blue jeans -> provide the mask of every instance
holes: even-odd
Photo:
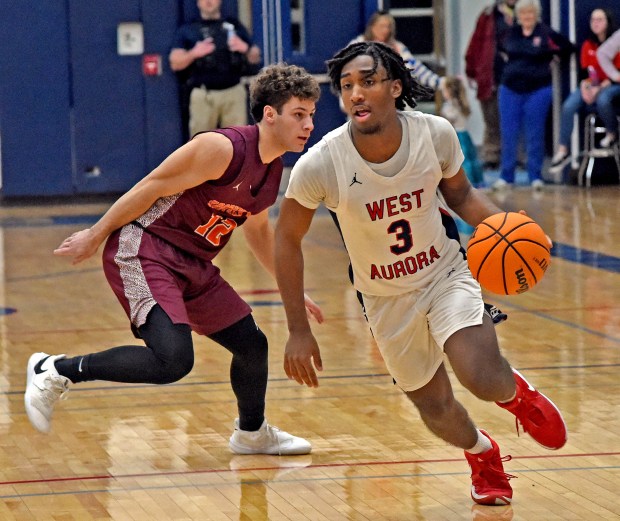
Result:
[[[618,123],[617,116],[619,115],[614,106],[614,99],[620,96],[620,84],[612,84],[600,91],[596,99],[597,112],[603,122],[607,132],[612,133],[618,136]]]
[[[579,89],[574,90],[564,101],[562,107],[561,122],[559,144],[569,147],[571,135],[573,129],[574,117],[576,113],[581,112],[585,109],[589,112],[596,112],[599,116],[608,132],[618,135],[618,128],[617,113],[613,103],[615,97],[620,96],[620,85],[616,84],[612,84],[599,92],[594,104],[588,106],[583,100]]]
[[[546,121],[552,99],[552,87],[548,86],[528,93],[518,93],[501,84],[499,90],[499,103],[501,142],[501,178],[509,183],[513,183],[517,161],[517,153],[520,129],[524,128],[527,157],[527,169],[530,182],[541,178],[541,174],[544,157]]]

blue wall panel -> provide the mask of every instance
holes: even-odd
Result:
[[[3,197],[40,196],[88,193],[123,192],[157,165],[182,142],[176,79],[169,69],[167,57],[181,11],[179,0],[109,0],[103,3],[94,3],[81,0],[58,0],[51,2],[2,2],[0,10],[0,126],[2,145]],[[120,22],[144,22],[145,53],[160,54],[164,73],[160,76],[144,77],[142,71],[142,56],[119,56],[117,50],[117,27]]]
[[[3,194],[9,196],[22,196],[43,191],[50,196],[71,192],[71,159],[69,121],[69,74],[66,7],[64,1],[31,2],[19,0],[0,2],[0,128],[2,143]]]
[[[338,2],[325,1],[318,7],[315,2],[306,2],[306,19],[307,51],[305,55],[294,55],[295,63],[302,65],[314,73],[325,73],[325,62],[338,50],[347,45],[349,41],[358,35],[365,23],[363,6],[356,0],[342,0]]]
[[[183,129],[179,110],[178,87],[174,73],[170,70],[168,56],[179,19],[180,11],[176,2],[172,1],[163,2],[159,0],[142,0],[142,12],[145,30],[145,53],[161,54],[163,69],[163,75],[144,78],[145,107],[146,117],[145,133],[146,153],[146,171],[152,170],[176,148],[182,144]]]
[[[144,175],[146,157],[144,139],[145,119],[143,81],[141,70],[141,56],[120,56],[117,52],[117,27],[120,22],[137,22],[141,20],[140,0],[108,0],[104,3],[70,0],[70,31],[73,99],[72,124],[75,163],[74,182],[78,192],[96,193],[124,191]]]

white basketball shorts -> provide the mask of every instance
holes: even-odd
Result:
[[[450,273],[427,289],[393,296],[382,296],[362,295],[369,324],[372,332],[389,371],[399,387],[405,391],[414,391],[426,385],[432,378],[443,361],[444,356],[443,347],[447,339],[458,330],[468,327],[482,324],[484,309],[484,305],[479,284],[472,276],[465,262],[458,262]]]

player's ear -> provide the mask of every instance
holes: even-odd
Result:
[[[274,121],[276,113],[277,113],[274,107],[270,106],[271,105],[266,105],[263,110],[263,120],[264,120],[271,123]]]
[[[395,99],[399,97],[402,93],[403,88],[402,85],[402,81],[400,80],[393,80],[391,83],[391,91],[392,95]]]

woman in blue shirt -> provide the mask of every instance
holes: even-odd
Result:
[[[492,185],[496,189],[504,188],[513,183],[517,161],[517,149],[521,131],[524,130],[527,155],[527,170],[531,184],[534,189],[541,189],[544,185],[541,174],[544,156],[546,120],[552,100],[552,86],[551,63],[559,57],[566,57],[575,51],[575,46],[567,39],[540,21],[541,6],[539,0],[519,0],[514,7],[518,23],[511,28],[500,45],[505,64],[500,81],[499,94],[499,104],[501,139],[501,177]]]

